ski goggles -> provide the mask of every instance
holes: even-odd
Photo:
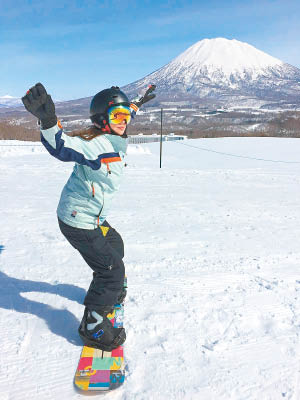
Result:
[[[108,109],[108,119],[110,124],[121,124],[125,121],[128,125],[131,119],[131,111],[129,107],[121,105],[118,106],[114,106]]]

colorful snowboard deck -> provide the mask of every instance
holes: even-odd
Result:
[[[74,383],[77,388],[84,391],[106,391],[115,389],[122,385],[125,379],[125,366],[124,361],[123,346],[120,346],[111,352],[108,352],[90,347],[84,345],[76,372]],[[124,308],[123,304],[116,304],[113,313],[107,315],[114,327],[123,327],[123,318]]]

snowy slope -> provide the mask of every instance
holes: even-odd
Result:
[[[190,140],[184,143],[166,142],[163,148],[163,169],[159,170],[159,143],[130,147],[124,181],[108,221],[119,230],[125,241],[129,290],[126,302],[126,326],[128,337],[126,344],[127,380],[120,390],[100,397],[116,400],[183,400],[209,400],[248,399],[255,400],[300,399],[300,335],[300,260],[299,237],[300,163],[278,163],[239,157],[300,162],[300,143],[298,139],[244,138]],[[54,400],[83,398],[74,390],[72,382],[81,348],[77,329],[83,310],[81,303],[91,278],[91,272],[80,257],[63,238],[58,229],[55,212],[60,192],[72,169],[72,164],[63,164],[50,156],[36,143],[14,148],[2,146],[17,143],[1,141],[0,153],[1,216],[0,255],[0,327],[1,331],[0,400]],[[232,153],[235,157],[213,152]]]

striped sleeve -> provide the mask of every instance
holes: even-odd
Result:
[[[44,146],[51,155],[60,160],[66,162],[75,162],[79,164],[87,166],[94,170],[100,169],[101,163],[110,158],[120,157],[119,153],[110,152],[102,141],[92,142],[86,141],[78,137],[71,137],[65,134],[59,124],[47,130],[41,130],[41,141]]]
[[[137,114],[139,109],[135,103],[131,103],[130,106],[131,112],[131,116],[133,120],[136,114]]]

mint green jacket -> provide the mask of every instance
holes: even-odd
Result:
[[[79,137],[71,137],[65,134],[59,124],[47,130],[41,130],[41,141],[49,153],[53,156],[62,161],[75,163],[73,171],[66,184],[63,189],[57,209],[57,216],[65,223],[74,227],[86,229],[94,229],[103,223],[107,217],[112,199],[119,187],[125,164],[124,158],[126,153],[127,145],[127,140],[120,136],[109,134],[100,135],[89,141],[83,139]]]

